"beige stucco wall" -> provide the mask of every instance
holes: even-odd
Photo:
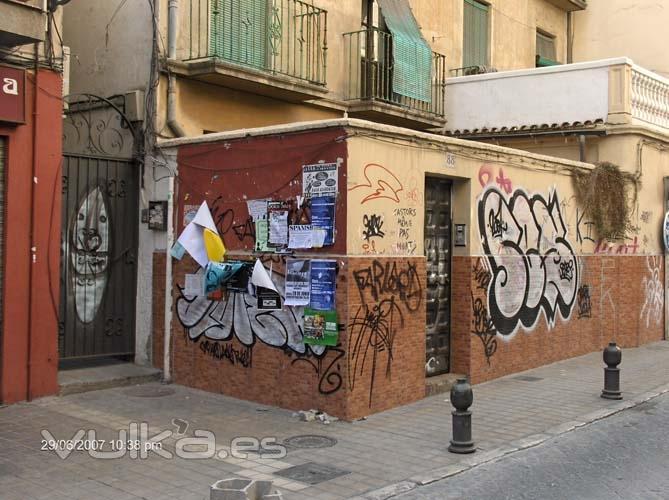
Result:
[[[641,184],[632,222],[637,226],[624,240],[601,241],[575,198],[570,169],[583,164],[546,157],[542,159],[509,150],[491,149],[482,144],[455,142],[450,145],[428,146],[384,138],[352,137],[349,141],[348,178],[347,182],[348,224],[347,248],[350,255],[423,255],[424,185],[426,174],[453,178],[453,224],[467,223],[468,244],[466,248],[454,247],[454,255],[479,255],[483,253],[479,233],[478,219],[479,201],[487,189],[496,188],[507,201],[519,190],[531,197],[537,195],[548,204],[555,198],[560,217],[564,221],[567,238],[575,252],[580,255],[603,254],[659,254],[663,252],[660,237],[661,226],[664,215],[661,178],[669,174],[669,154],[659,150],[654,143],[644,144],[642,152],[642,171]],[[638,168],[636,153],[640,138],[631,136],[614,136],[600,143],[599,155],[605,159],[614,160],[626,170],[634,172]],[[365,217],[381,217],[385,237],[364,239]],[[411,221],[409,235],[404,230],[407,218]]]
[[[349,77],[347,69],[348,61],[344,53],[344,33],[361,30],[361,0],[314,0],[313,5],[327,10],[327,85],[328,93],[324,100],[301,104],[292,104],[211,85],[199,84],[178,78],[178,118],[188,135],[211,131],[221,131],[298,121],[342,117],[346,86]],[[536,27],[556,35],[558,59],[564,61],[566,48],[566,13],[544,0],[491,0],[490,21],[491,65],[500,70],[534,67]],[[436,3],[429,0],[411,0],[411,6],[426,40],[435,51],[445,55],[448,69],[462,67],[463,0]],[[207,0],[187,0],[180,3],[177,57],[183,60],[206,54]],[[161,30],[166,41],[168,0],[160,0],[159,7]],[[159,129],[163,129],[166,86],[163,79],[159,96]],[[197,35],[190,36],[193,29]]]
[[[623,56],[630,57],[636,63],[665,77],[669,76],[669,56],[663,34],[669,22],[669,6],[667,2],[654,0],[588,0],[588,9],[574,14],[574,61],[576,62]]]

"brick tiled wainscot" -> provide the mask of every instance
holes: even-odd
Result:
[[[633,347],[663,339],[664,328],[662,284],[664,279],[663,259],[658,256],[588,256],[579,258],[578,293],[567,320],[558,316],[550,328],[543,311],[532,328],[519,327],[515,333],[507,336],[498,335],[488,338],[489,356],[485,352],[484,335],[478,336],[472,332],[485,328],[486,319],[491,322],[488,310],[487,291],[481,287],[484,277],[483,268],[484,258],[469,258],[471,274],[471,296],[468,315],[454,317],[454,331],[464,330],[464,322],[469,321],[471,341],[471,379],[476,383],[603,349],[609,341],[615,341],[622,347]],[[457,273],[466,273],[462,268],[467,259],[460,258]],[[485,315],[481,316],[481,305],[486,308]]]
[[[294,410],[317,408],[344,419],[351,420],[420,399],[424,394],[425,334],[425,262],[423,258],[338,258],[337,301],[340,341],[338,347],[329,347],[318,357],[306,345],[294,350],[288,345],[271,345],[255,334],[250,345],[245,345],[243,320],[238,317],[247,310],[242,304],[243,295],[228,296],[228,308],[234,307],[237,319],[233,320],[231,309],[225,310],[225,303],[191,304],[181,293],[185,273],[197,272],[198,266],[189,258],[174,263],[174,314],[172,326],[172,375],[176,383]],[[154,324],[154,364],[162,366],[162,306],[164,275],[159,269],[163,256],[155,259],[154,288],[155,311]],[[293,334],[300,321],[288,320],[290,312],[279,315],[269,314],[257,318],[259,326],[274,329],[280,336]],[[273,272],[283,273],[283,261],[274,255]],[[207,322],[209,330],[202,330],[200,322]],[[253,319],[258,311],[248,308]],[[234,326],[239,334],[231,333],[230,326]]]

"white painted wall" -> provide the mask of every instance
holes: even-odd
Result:
[[[594,62],[469,76],[447,79],[446,102],[447,130],[470,130],[488,128],[515,127],[581,121],[606,120],[608,112],[608,66],[632,62],[622,58]]]

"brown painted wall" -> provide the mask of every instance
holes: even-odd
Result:
[[[2,285],[2,331],[0,335],[0,402],[9,403],[51,394],[58,391],[57,376],[58,356],[57,347],[59,288],[60,279],[59,270],[61,199],[60,192],[62,155],[61,151],[62,79],[59,73],[41,69],[36,77],[32,72],[27,75],[26,94],[26,124],[8,127],[0,126],[0,135],[8,139],[8,154],[6,167],[5,202],[4,281]],[[33,160],[36,165],[35,175],[39,181],[33,185]],[[32,245],[37,249],[33,256]],[[31,199],[32,186],[35,194]],[[31,231],[31,212],[33,216]]]

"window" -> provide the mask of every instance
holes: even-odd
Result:
[[[210,51],[212,55],[234,62],[265,69],[267,61],[267,41],[268,5],[267,0],[215,0],[212,2]]]
[[[537,30],[536,37],[536,67],[540,67],[551,66],[559,64],[556,60],[557,59],[556,54],[555,37],[547,33]]]
[[[489,48],[488,31],[488,15],[489,6],[476,0],[464,0],[463,50],[463,67],[488,65]]]

